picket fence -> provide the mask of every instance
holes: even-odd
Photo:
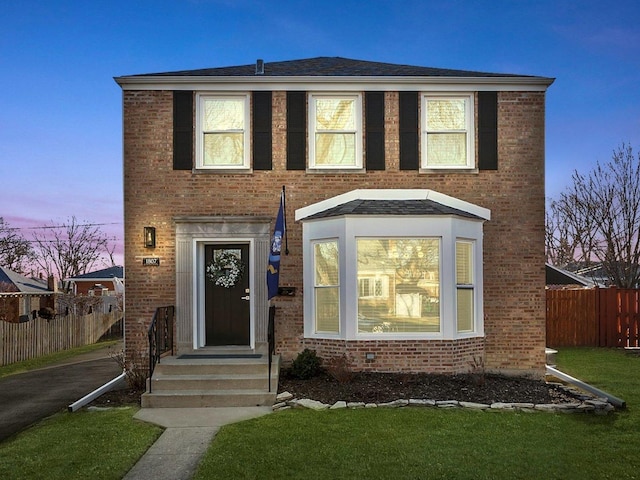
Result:
[[[23,323],[12,323],[0,321],[0,366],[34,358],[68,349],[95,343],[117,322],[122,318],[122,312],[115,311],[108,313],[96,312],[84,315],[71,314],[57,317],[49,320],[40,317]]]
[[[549,289],[546,293],[546,339],[548,347],[574,346],[613,347],[640,347],[640,289],[608,288],[574,289]]]

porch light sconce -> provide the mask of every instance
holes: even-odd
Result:
[[[155,248],[156,246],[156,231],[155,227],[146,226],[145,228],[144,226],[144,246],[147,248]]]

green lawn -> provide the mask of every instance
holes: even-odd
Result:
[[[102,479],[119,480],[131,469],[136,462],[160,435],[162,430],[158,427],[137,421],[132,418],[138,408],[131,407],[104,411],[89,411],[85,410],[74,413],[60,413],[45,420],[0,444],[0,479],[23,480],[43,479],[50,480],[95,480]]]
[[[609,349],[560,349],[557,360],[559,369],[626,400],[627,410],[608,415],[493,412],[423,408],[324,411],[288,410],[223,428],[215,438],[196,475],[196,479],[545,479],[640,479],[640,357]],[[135,408],[97,412],[60,413],[0,444],[0,479],[121,479],[162,432],[160,428],[134,420]]]
[[[162,433],[161,428],[132,419],[138,408],[130,407],[105,411],[90,411],[84,410],[74,413],[61,412],[38,423],[13,437],[0,443],[0,479],[22,480],[43,479],[52,480],[121,479]],[[83,353],[117,344],[117,340],[72,349],[35,359],[0,367],[0,377],[23,372],[65,361]]]
[[[561,349],[556,360],[560,369],[627,401],[627,410],[604,416],[589,414],[562,414],[507,412],[489,412],[419,408],[323,411],[289,410],[223,428],[214,440],[196,475],[196,479],[360,479],[627,479],[640,478],[640,384],[640,357],[613,350],[597,349]]]

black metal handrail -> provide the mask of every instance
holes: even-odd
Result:
[[[174,355],[173,338],[174,320],[175,310],[174,306],[157,307],[148,331],[149,349],[149,369],[148,378],[151,379],[156,364],[160,362],[161,355],[169,351]],[[149,391],[151,394],[151,382],[149,382]]]
[[[271,392],[271,381],[272,359],[273,355],[275,352],[275,318],[276,306],[269,306],[268,335],[268,383],[268,391]]]

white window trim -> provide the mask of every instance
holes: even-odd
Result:
[[[475,330],[475,326],[477,321],[476,294],[477,289],[476,286],[478,280],[476,274],[477,269],[476,262],[475,239],[457,238],[455,241],[456,247],[455,245],[456,250],[459,243],[471,245],[471,283],[458,283],[456,277],[456,291],[461,290],[471,290],[473,295],[473,309],[472,326],[471,330],[458,330],[458,325],[456,325],[457,333],[459,334],[464,334],[473,333]],[[458,304],[456,300],[456,320],[457,318],[457,312]],[[457,250],[453,259],[457,261]]]
[[[338,238],[324,238],[320,239],[314,239],[311,243],[313,265],[311,269],[313,274],[313,281],[311,284],[313,292],[312,296],[313,328],[314,333],[332,338],[340,338],[342,330],[341,314],[342,292],[341,284],[342,282],[341,266],[340,243]],[[338,247],[338,284],[330,286],[320,286],[316,285],[315,273],[316,268],[315,245],[322,243],[328,243],[330,242],[335,242]],[[338,332],[322,331],[318,331],[317,326],[317,322],[315,317],[316,307],[316,292],[318,288],[338,288]]]
[[[303,260],[305,285],[313,285],[313,243],[318,240],[338,238],[340,278],[340,334],[315,333],[315,310],[313,289],[304,288],[304,338],[359,340],[382,340],[453,339],[484,337],[483,307],[482,240],[482,221],[456,217],[427,216],[423,217],[397,216],[393,217],[363,216],[351,216],[303,221]],[[383,238],[440,238],[440,332],[388,333],[371,333],[358,331],[357,318],[358,314],[357,239],[370,237]],[[474,330],[469,332],[457,332],[455,250],[456,240],[464,238],[474,242],[474,263],[473,267],[475,286],[474,307],[475,319]],[[392,231],[394,235],[383,235]]]
[[[441,235],[420,234],[412,229],[410,235],[403,235],[400,233],[392,235],[358,235],[353,238],[356,253],[353,267],[354,271],[355,281],[358,282],[357,247],[358,240],[385,240],[389,239],[402,240],[408,239],[421,240],[432,240],[437,242],[440,255],[438,260],[439,296],[440,311],[439,314],[440,324],[437,332],[410,332],[401,334],[392,332],[388,333],[382,332],[371,333],[359,331],[358,318],[355,325],[357,338],[369,340],[381,339],[405,339],[439,337],[441,336],[443,327],[443,308],[442,301],[443,289],[442,285],[443,277],[443,244]],[[395,232],[402,231],[402,218],[396,218],[395,221],[399,224],[389,230],[384,230]],[[411,222],[420,222],[422,227],[420,230],[427,230],[424,223],[425,217],[412,217]],[[357,300],[355,307],[359,318],[359,308]],[[377,222],[380,223],[381,218],[377,217]]]
[[[308,96],[308,137],[309,153],[308,168],[311,170],[363,170],[363,106],[361,93],[341,93],[311,92]],[[323,97],[333,99],[355,99],[355,165],[316,165],[315,160],[316,115],[315,99]]]
[[[196,169],[201,170],[225,171],[250,170],[250,147],[251,129],[250,106],[250,95],[246,92],[232,92],[218,93],[210,92],[204,93],[200,92],[196,94],[196,140],[195,144],[196,148]],[[230,99],[240,99],[244,101],[244,125],[243,150],[244,156],[242,165],[204,165],[204,144],[203,119],[202,121],[204,100],[213,98]]]
[[[430,92],[421,94],[421,113],[420,117],[421,133],[420,143],[421,153],[421,170],[471,170],[475,169],[475,129],[474,94],[464,93],[440,93]],[[431,99],[448,99],[465,100],[465,110],[466,142],[467,160],[466,165],[459,166],[453,165],[429,165],[427,155],[427,101]]]

